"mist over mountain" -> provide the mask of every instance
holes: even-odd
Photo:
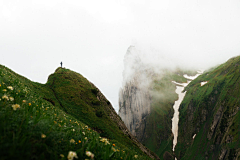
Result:
[[[83,1],[73,0],[69,1],[61,0],[37,0],[33,1],[27,0],[23,1],[15,0],[9,1],[1,1],[0,11],[0,50],[1,56],[0,63],[16,71],[22,75],[36,82],[45,83],[48,75],[52,73],[54,69],[60,66],[59,62],[64,61],[62,65],[82,74],[94,83],[112,103],[115,110],[118,110],[118,93],[119,89],[122,85],[122,73],[124,69],[123,62],[126,51],[130,45],[137,46],[137,49],[147,55],[156,52],[159,58],[166,57],[177,64],[182,63],[181,67],[187,64],[191,67],[202,68],[207,68],[224,62],[228,59],[240,53],[240,9],[240,4],[239,0],[233,0],[229,1],[221,0],[213,0],[209,1],[205,0],[170,0],[166,1],[152,0],[95,0]]]
[[[182,76],[186,73],[193,75],[197,72],[193,68],[190,70],[184,70],[185,67],[180,68],[181,62],[177,63],[177,59],[170,59],[169,56],[161,56],[157,50],[152,50],[152,52],[130,45],[124,58],[124,65],[125,69],[123,73],[123,85],[119,92],[119,114],[125,124],[133,135],[137,137],[137,139],[153,151],[162,159],[165,154],[173,155],[172,150],[173,145],[172,125],[172,118],[174,113],[173,108],[174,101],[176,101],[178,97],[175,91],[176,85],[171,81],[183,82],[187,82],[187,79]]]
[[[187,91],[186,95],[179,108],[179,133],[178,142],[176,148],[176,155],[178,159],[203,159],[236,160],[240,158],[240,94],[239,90],[240,80],[240,56],[237,56],[230,59],[226,62],[213,69],[208,70],[190,83],[184,90]]]
[[[153,0],[91,0],[85,1],[73,0],[69,1],[61,0],[27,0],[23,1],[13,0],[10,1],[1,1],[0,10],[0,64],[10,68],[31,80],[24,85],[45,86],[44,93],[38,91],[34,99],[28,96],[24,97],[31,102],[42,95],[53,96],[55,102],[59,101],[51,90],[50,95],[46,92],[53,86],[61,93],[59,98],[78,120],[83,119],[83,125],[87,124],[97,130],[98,134],[109,138],[120,137],[119,141],[129,141],[125,136],[135,137],[146,146],[156,153],[162,159],[172,159],[176,157],[180,159],[212,159],[239,159],[239,128],[239,115],[236,111],[238,107],[239,87],[239,63],[235,60],[225,61],[240,54],[240,0],[227,0],[169,0],[165,1]],[[198,69],[207,71],[200,78],[193,81],[185,88],[186,96],[180,106],[179,139],[175,152],[171,151],[173,147],[172,120],[174,113],[172,106],[178,97],[175,91],[178,84],[190,81],[183,74],[194,75]],[[48,82],[48,75],[52,74],[55,69],[60,66],[60,62],[66,67],[81,74],[93,83],[95,87],[86,89],[88,83],[78,86],[78,89],[70,88],[77,83],[72,81],[70,86],[66,86],[71,82],[67,81],[78,74],[68,77],[64,83],[66,89],[60,87],[64,85],[50,86],[37,84],[36,82],[44,84]],[[118,111],[126,126],[118,131],[118,126],[106,125],[110,118],[103,113],[111,107],[111,118],[116,117],[120,119],[114,111]],[[2,80],[9,80],[9,85],[13,84],[14,80],[22,82],[21,78],[2,76]],[[53,103],[41,98],[41,102],[46,102],[50,108],[54,108]],[[5,74],[6,68],[0,66],[1,74]],[[96,86],[101,92],[101,96],[96,95]],[[10,128],[9,133],[9,139],[12,143],[12,133]],[[52,113],[48,118],[52,120],[56,120]],[[116,135],[112,130],[119,132],[123,137]],[[16,87],[23,91],[24,84]],[[0,95],[4,96],[5,91],[0,90]],[[106,117],[105,121],[100,121],[101,116]],[[81,151],[82,157],[87,158],[85,153]],[[65,70],[60,69],[59,73],[66,73]],[[15,121],[21,123],[21,117]],[[77,104],[81,104],[79,108],[75,108]],[[59,113],[65,112],[60,108]],[[22,102],[22,98],[15,102]],[[61,118],[65,118],[64,114],[61,114]],[[73,89],[66,93],[68,88]],[[7,119],[0,116],[3,121]],[[64,76],[58,73],[54,75]],[[25,116],[21,114],[15,117]],[[100,148],[96,146],[96,152]],[[4,125],[9,123],[0,122]],[[40,107],[35,107],[40,111]],[[219,66],[228,66],[227,68]],[[84,79],[80,78],[78,82]]]
[[[119,92],[119,114],[125,124],[133,135],[141,142],[163,159],[174,159],[175,155],[178,159],[183,158],[188,159],[189,156],[194,157],[195,149],[207,143],[196,142],[194,146],[189,146],[190,142],[188,142],[190,136],[186,127],[191,129],[191,136],[193,141],[204,121],[206,121],[206,115],[214,117],[214,121],[210,118],[205,125],[209,127],[211,123],[214,128],[220,120],[227,122],[224,115],[221,120],[219,114],[224,114],[221,107],[215,117],[212,113],[211,103],[216,103],[217,99],[214,100],[208,96],[209,92],[213,92],[218,93],[222,91],[215,91],[210,89],[204,93],[200,93],[196,92],[196,86],[192,90],[192,84],[198,80],[199,84],[206,87],[210,79],[194,80],[194,82],[189,84],[191,87],[187,86],[187,90],[192,92],[187,94],[188,100],[182,99],[185,103],[180,105],[181,108],[179,117],[182,122],[179,129],[181,132],[179,136],[180,144],[177,143],[177,150],[173,152],[173,135],[179,132],[172,132],[176,126],[172,126],[172,120],[174,112],[173,109],[174,102],[179,98],[175,91],[177,86],[181,83],[189,83],[192,79],[188,76],[201,75],[196,71],[202,68],[206,70],[205,76],[213,78],[212,85],[218,85],[220,80],[232,84],[232,89],[236,89],[233,85],[239,85],[238,76],[232,80],[232,73],[238,74],[239,70],[239,57],[232,59],[218,67],[217,60],[211,65],[207,62],[203,65],[204,59],[190,58],[184,60],[185,57],[175,57],[172,55],[162,55],[160,51],[141,46],[130,46],[124,58],[123,85]],[[215,139],[206,144],[218,147],[214,149],[208,149],[206,158],[211,159],[227,157],[230,159],[237,156],[239,152],[236,148],[239,147],[239,139],[235,139],[234,145],[230,148],[223,144],[219,145],[220,141]],[[234,113],[234,116],[238,111],[238,107],[225,106],[227,116]],[[223,133],[231,124],[234,119],[233,117],[225,127],[221,126],[221,135],[217,138],[226,138],[227,135]],[[234,132],[227,140],[230,144],[234,138],[239,134]],[[200,109],[201,104],[206,107],[206,103],[211,106],[208,110],[204,109]],[[199,105],[200,111],[194,109],[192,103]],[[198,152],[199,157],[203,156],[204,149]],[[234,97],[239,97],[238,93],[234,91]],[[215,134],[213,128],[208,134]],[[197,100],[199,96],[204,96],[204,100],[202,99]],[[190,147],[193,152],[188,151],[186,147]],[[209,155],[211,151],[215,151],[214,155]],[[223,76],[222,73],[226,74],[230,74],[231,76]],[[236,98],[232,104],[237,104]],[[186,102],[190,110],[186,109]],[[229,107],[233,109],[229,114]],[[228,66],[228,69],[220,66]],[[196,99],[193,103],[191,99]],[[217,67],[218,71],[213,69]],[[192,94],[192,98],[188,97]],[[235,127],[232,131],[236,131]],[[200,136],[204,136],[201,132]],[[189,136],[187,138],[185,134]],[[188,116],[185,115],[187,112]]]
[[[173,70],[177,68],[181,68],[185,70],[205,70],[223,63],[227,61],[230,58],[229,55],[221,56],[217,56],[217,54],[210,54],[208,55],[204,53],[201,54],[193,53],[190,54],[186,52],[185,54],[176,52],[171,52],[165,51],[160,47],[152,46],[138,42],[135,42],[133,46],[132,44],[127,50],[123,60],[124,64],[123,77],[123,85],[132,78],[136,70],[149,70],[160,75],[163,70]],[[142,73],[141,76],[145,76]],[[147,82],[147,78],[142,81],[146,80]]]

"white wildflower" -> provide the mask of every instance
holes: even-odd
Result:
[[[13,97],[9,97],[10,101],[13,101],[15,99]]]
[[[9,100],[8,96],[5,94],[2,96],[2,100],[3,99]]]
[[[76,140],[72,139],[71,138],[70,143],[75,143],[75,141]]]
[[[100,141],[105,143],[105,145],[110,144],[108,140],[106,139],[108,138],[102,138]]]
[[[11,86],[6,87],[11,90],[13,90],[13,87]]]
[[[90,156],[92,160],[94,158],[94,154],[89,151],[86,151],[86,154],[89,158]]]
[[[74,158],[78,158],[76,152],[70,151],[69,150],[68,157],[67,155],[68,160],[73,160]]]
[[[18,110],[16,109],[21,107],[20,106],[19,104],[16,104],[12,105],[13,110]]]

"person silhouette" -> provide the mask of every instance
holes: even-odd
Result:
[[[61,65],[61,69],[62,67],[62,62],[60,63]]]

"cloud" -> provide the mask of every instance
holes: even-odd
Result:
[[[146,54],[157,53],[158,57],[153,58],[154,62],[149,58],[149,63],[157,63],[157,59],[166,59],[158,65],[168,65],[176,62],[184,65],[193,66],[197,68],[208,67],[221,63],[234,56],[240,54],[240,9],[240,1],[236,0],[229,1],[219,0],[214,0],[210,1],[204,0],[184,0],[180,1],[176,0],[161,1],[155,0],[104,0],[100,1],[96,0],[83,1],[73,0],[69,1],[61,0],[34,0],[36,1],[26,0],[23,1],[15,0],[1,2],[0,11],[0,52],[1,56],[0,63],[7,66],[17,72],[35,81],[45,83],[48,75],[54,71],[62,60],[64,66],[82,74],[99,87],[110,101],[114,104],[115,109],[118,110],[118,91],[121,85],[122,80],[123,62],[125,53],[130,45],[143,46],[137,49]]]

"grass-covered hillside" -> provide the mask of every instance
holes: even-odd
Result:
[[[183,77],[183,74],[195,75],[197,73],[194,71],[185,71],[178,69],[174,71],[165,71],[162,75],[154,77],[151,86],[151,90],[150,92],[152,96],[151,103],[151,112],[147,117],[145,123],[146,123],[143,135],[140,141],[156,154],[162,159],[174,159],[173,152],[172,153],[173,143],[172,120],[174,113],[173,107],[174,103],[178,98],[178,96],[175,91],[177,86],[171,81],[175,81],[179,83],[186,83],[187,79]]]
[[[173,152],[173,141],[172,124],[172,120],[174,113],[173,107],[174,103],[178,98],[176,91],[176,85],[171,81],[175,81],[180,83],[187,82],[187,79],[183,77],[184,74],[193,75],[197,73],[193,71],[188,71],[181,69],[162,69],[157,72],[155,72],[154,68],[149,68],[140,63],[138,69],[136,70],[132,79],[124,85],[123,89],[120,91],[119,108],[120,108],[119,113],[122,118],[132,133],[136,135],[137,139],[152,151],[158,155],[160,159],[174,159]]]
[[[15,73],[9,69],[0,65],[0,160],[15,159],[100,159],[145,159],[158,158],[145,147],[141,144],[131,135],[126,127],[114,110],[110,103],[94,85],[78,73],[62,68],[58,68],[54,74],[50,75],[46,84],[41,84],[33,82]]]
[[[215,160],[216,159],[227,160],[240,159],[240,82],[240,56],[228,60],[225,64],[223,64],[214,69],[207,71],[189,84],[185,89],[187,92],[185,97],[180,107],[179,134],[176,149],[176,155],[178,159],[211,159]]]

